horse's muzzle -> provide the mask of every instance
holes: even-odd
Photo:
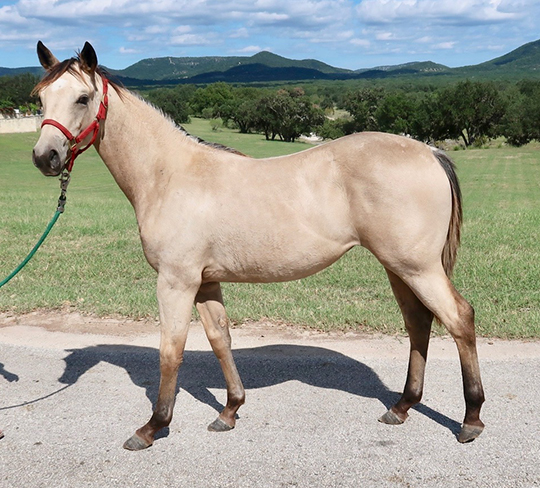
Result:
[[[34,165],[46,176],[58,176],[62,172],[64,165],[61,160],[58,152],[54,149],[48,149],[42,153],[38,153],[34,147],[32,158]]]

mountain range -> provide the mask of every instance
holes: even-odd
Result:
[[[540,40],[523,45],[505,55],[477,65],[454,68],[428,61],[424,62],[414,62],[390,66],[381,66],[368,69],[348,70],[335,67],[313,59],[301,60],[292,60],[266,51],[260,52],[252,56],[204,57],[165,57],[144,59],[122,70],[108,69],[111,74],[128,86],[165,85],[188,83],[204,84],[220,81],[235,83],[291,81],[368,79],[410,77],[414,78],[441,76],[512,79],[531,78],[540,77]],[[42,67],[12,68],[0,68],[0,76],[25,73],[42,74]]]

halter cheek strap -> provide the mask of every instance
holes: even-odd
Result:
[[[61,131],[70,142],[70,147],[71,155],[66,167],[67,172],[71,172],[74,162],[78,155],[87,150],[96,141],[100,126],[100,122],[106,119],[108,104],[108,82],[107,78],[103,76],[102,78],[103,86],[103,94],[95,120],[85,129],[76,136],[73,136],[71,132],[62,124],[52,119],[46,119],[42,122],[41,127],[48,125],[52,125]],[[79,144],[92,133],[92,138],[88,144],[82,148],[79,148]]]

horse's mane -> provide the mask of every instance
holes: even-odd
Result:
[[[179,126],[179,130],[189,137],[198,143],[210,147],[242,156],[247,156],[241,152],[234,148],[218,143],[206,141],[198,137],[188,133],[182,126]]]

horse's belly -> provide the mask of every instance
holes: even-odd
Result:
[[[204,268],[203,277],[204,282],[218,281],[223,282],[276,282],[296,280],[313,274],[329,266],[337,260],[346,252],[357,243],[351,239],[331,240],[323,238],[314,239],[311,235],[309,239],[301,233],[285,239],[281,238],[270,238],[264,241],[253,239],[251,245],[238,247],[224,244],[213,256],[208,266]]]

